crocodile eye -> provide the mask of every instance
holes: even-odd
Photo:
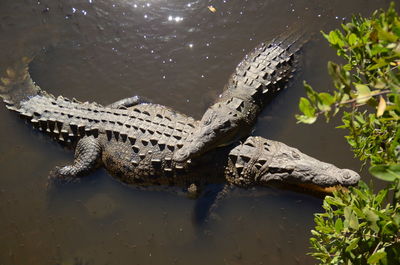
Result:
[[[206,125],[206,126],[211,124],[212,119],[210,118],[208,118],[208,119],[204,121],[204,125]]]
[[[292,152],[292,157],[296,159],[300,159],[300,156],[297,152],[293,151]]]

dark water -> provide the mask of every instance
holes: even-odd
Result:
[[[305,255],[309,250],[308,240],[313,222],[313,213],[320,211],[321,199],[293,192],[266,188],[255,191],[239,191],[222,201],[208,224],[199,225],[195,220],[196,201],[174,193],[159,191],[144,191],[127,187],[113,180],[101,169],[78,184],[52,189],[45,188],[48,172],[55,166],[72,161],[72,153],[32,130],[3,107],[0,107],[0,156],[1,173],[0,182],[0,264],[187,264],[314,264],[313,259]],[[388,1],[364,0],[342,1],[279,0],[260,1],[252,0],[196,1],[168,0],[140,1],[116,0],[50,0],[44,1],[18,0],[0,0],[0,73],[16,59],[26,55],[38,54],[30,71],[38,84],[51,93],[105,104],[132,95],[140,95],[198,118],[218,95],[230,74],[243,56],[261,41],[270,39],[295,24],[314,32],[335,27],[355,11],[366,15],[376,8],[388,6]],[[331,162],[341,167],[359,169],[360,164],[356,162],[343,138],[343,132],[334,129],[334,124],[319,123],[312,126],[296,125],[294,118],[297,108],[298,97],[305,94],[300,82],[307,80],[317,88],[332,89],[326,71],[326,61],[335,56],[318,33],[303,51],[302,68],[291,85],[263,112],[253,134],[282,141],[324,161]],[[211,4],[217,11],[213,14],[208,8]]]

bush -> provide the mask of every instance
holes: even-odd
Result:
[[[390,189],[397,191],[392,204],[384,203],[388,198],[389,189],[383,189],[375,195],[366,184],[360,183],[359,188],[351,188],[350,192],[344,191],[337,191],[331,196],[325,198],[323,205],[325,212],[316,214],[315,219],[316,226],[312,233],[313,237],[309,240],[314,251],[311,255],[320,260],[322,264],[386,264],[391,265],[396,264],[400,264],[400,206],[399,202],[400,197],[399,186],[395,187],[394,184]]]
[[[326,212],[315,215],[316,228],[312,232],[313,236],[310,240],[314,252],[310,253],[324,264],[400,264],[400,117],[400,19],[392,3],[387,11],[378,10],[369,18],[354,16],[350,22],[324,36],[346,63],[343,65],[332,62],[328,62],[328,71],[333,80],[335,88],[334,93],[316,92],[309,84],[304,83],[308,98],[301,98],[299,104],[301,115],[295,115],[298,121],[304,123],[314,123],[321,114],[328,122],[332,116],[341,113],[343,124],[339,127],[348,130],[347,140],[355,154],[360,160],[370,164],[369,172],[378,178],[389,182],[389,186],[375,194],[362,182],[358,188],[351,188],[349,192],[340,190],[325,198],[323,206]],[[388,196],[392,199],[390,204]]]

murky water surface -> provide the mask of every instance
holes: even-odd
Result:
[[[324,161],[357,170],[360,166],[353,158],[340,130],[334,130],[334,125],[321,123],[311,126],[296,125],[294,118],[297,108],[298,98],[305,93],[300,82],[307,80],[316,87],[327,90],[332,87],[326,72],[326,61],[335,56],[318,34],[320,28],[327,30],[337,26],[355,11],[366,15],[378,7],[387,7],[388,1],[364,0],[343,1],[231,0],[210,1],[156,0],[141,1],[115,0],[63,0],[31,1],[0,0],[0,71],[22,56],[37,54],[31,70],[33,77],[41,87],[52,93],[106,104],[128,96],[139,95],[199,118],[221,91],[230,74],[244,55],[260,42],[270,39],[296,24],[316,33],[304,50],[301,61],[302,67],[291,84],[261,115],[253,134],[282,141]],[[264,188],[253,191],[239,190],[221,202],[208,223],[199,224],[196,212],[202,203],[171,192],[144,190],[123,186],[101,170],[84,179],[81,183],[50,189],[46,188],[47,174],[55,166],[72,161],[72,152],[61,147],[33,130],[1,105],[0,110],[0,167],[0,264],[100,264],[314,264],[313,259],[305,255],[309,250],[308,240],[313,222],[313,213],[321,211],[321,199],[289,191]],[[208,6],[213,6],[217,12],[211,12]]]

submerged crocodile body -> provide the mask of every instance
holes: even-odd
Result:
[[[220,148],[206,148],[212,150],[206,154],[181,161],[172,159],[187,142],[203,127],[204,119],[199,121],[161,105],[148,103],[144,103],[137,97],[124,99],[108,106],[102,106],[96,103],[83,103],[61,97],[57,98],[43,91],[32,81],[28,72],[29,61],[25,59],[14,68],[7,69],[5,77],[1,79],[3,84],[0,88],[1,96],[9,109],[16,111],[41,131],[50,135],[56,139],[76,147],[74,164],[56,169],[54,177],[64,179],[77,178],[101,166],[105,167],[109,173],[125,183],[140,185],[178,185],[186,187],[218,182],[225,182],[242,187],[248,187],[254,185],[267,185],[272,181],[293,184],[310,184],[324,187],[338,185],[347,186],[357,184],[360,175],[350,170],[339,169],[333,165],[321,162],[281,143],[267,140],[260,137],[250,137],[242,144]],[[291,71],[286,57],[275,65],[265,61],[269,57],[264,55],[271,48],[276,50],[274,45],[254,51],[260,55],[247,58],[262,58],[266,64],[284,70],[274,73],[285,73],[284,77],[278,77],[266,85],[261,84],[246,90],[249,86],[240,84],[255,84],[261,75],[253,76],[249,70],[255,64],[265,78],[265,67],[260,67],[260,61],[253,59],[249,60],[245,59],[237,69],[237,73],[242,73],[232,77],[226,92],[222,98],[229,107],[234,107],[238,112],[230,112],[225,123],[221,118],[226,113],[212,110],[223,124],[216,127],[229,130],[214,130],[214,133],[224,133],[235,138],[236,134],[231,132],[240,129],[243,123],[252,124],[262,105],[263,98],[253,96],[257,93],[270,94],[280,89],[273,89],[279,81],[286,79],[286,73]],[[240,122],[232,122],[238,116]],[[279,68],[278,65],[287,65],[283,68]],[[244,116],[239,113],[249,113]]]

